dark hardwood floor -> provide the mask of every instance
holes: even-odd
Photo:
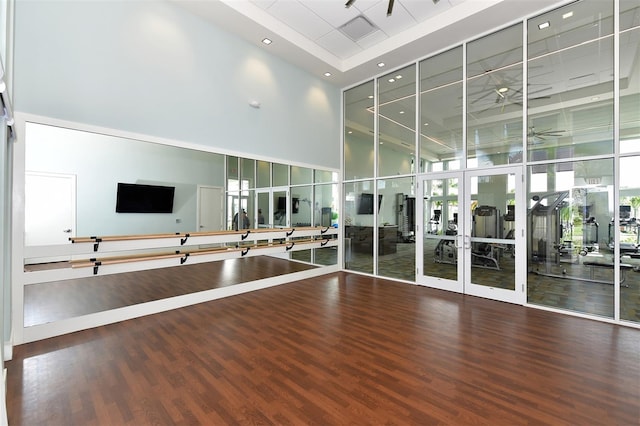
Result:
[[[393,424],[590,425],[638,425],[640,417],[640,330],[597,322],[463,295],[345,273],[336,273],[15,347],[13,360],[7,363],[7,405],[10,425],[185,425],[268,424],[299,425]]]

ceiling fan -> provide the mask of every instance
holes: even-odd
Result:
[[[527,133],[528,139],[528,143],[531,145],[537,145],[544,144],[548,138],[555,138],[563,136],[566,130],[554,130],[550,129],[542,130],[538,131],[534,126],[530,126]]]
[[[395,0],[389,0],[388,5],[387,11],[387,15],[388,17],[392,15]],[[347,0],[346,4],[345,2],[345,7],[347,8],[351,7],[355,0]],[[433,4],[437,4],[440,0],[432,0]]]

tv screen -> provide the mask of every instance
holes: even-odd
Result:
[[[367,193],[363,193],[359,195],[357,210],[357,214],[374,214],[373,200],[375,195]],[[382,199],[382,195],[378,195],[378,211],[379,211],[381,204]]]
[[[118,183],[117,191],[116,212],[121,213],[172,213],[175,187],[122,183]]]
[[[277,210],[280,211],[285,211],[286,209],[286,197],[279,197],[278,200]]]

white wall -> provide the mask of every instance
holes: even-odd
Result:
[[[340,136],[340,89],[269,54],[267,47],[252,45],[219,29],[182,9],[164,1],[33,1],[16,3],[15,40],[15,111],[155,136],[265,157],[329,168],[339,168]],[[250,108],[249,99],[258,99],[262,104],[260,109]]]

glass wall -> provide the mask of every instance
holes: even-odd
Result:
[[[415,210],[423,216],[425,229],[435,223],[434,236],[443,231],[442,222],[431,218],[457,221],[456,193],[464,190],[473,200],[482,184],[471,180],[471,188],[463,188],[463,176],[472,170],[522,164],[529,200],[519,207],[509,191],[515,182],[505,181],[506,198],[500,209],[517,209],[525,219],[526,247],[516,248],[525,251],[528,269],[526,276],[527,303],[616,319],[640,322],[639,290],[635,281],[640,281],[640,242],[634,225],[640,196],[631,171],[640,167],[640,4],[635,0],[585,0],[566,4],[416,62],[344,91],[344,186],[346,263],[348,269],[408,280],[415,280],[384,265],[392,247],[380,241],[388,236],[385,227],[399,226],[400,197],[391,202],[394,193],[412,194],[413,178],[431,184],[422,190]],[[429,178],[430,172],[460,171],[449,179]],[[397,229],[395,251],[403,244],[404,232]],[[415,74],[418,65],[419,89],[409,77]],[[418,94],[419,115],[414,111]],[[617,304],[618,288],[620,292],[620,310]],[[619,17],[613,13],[619,4]]]

